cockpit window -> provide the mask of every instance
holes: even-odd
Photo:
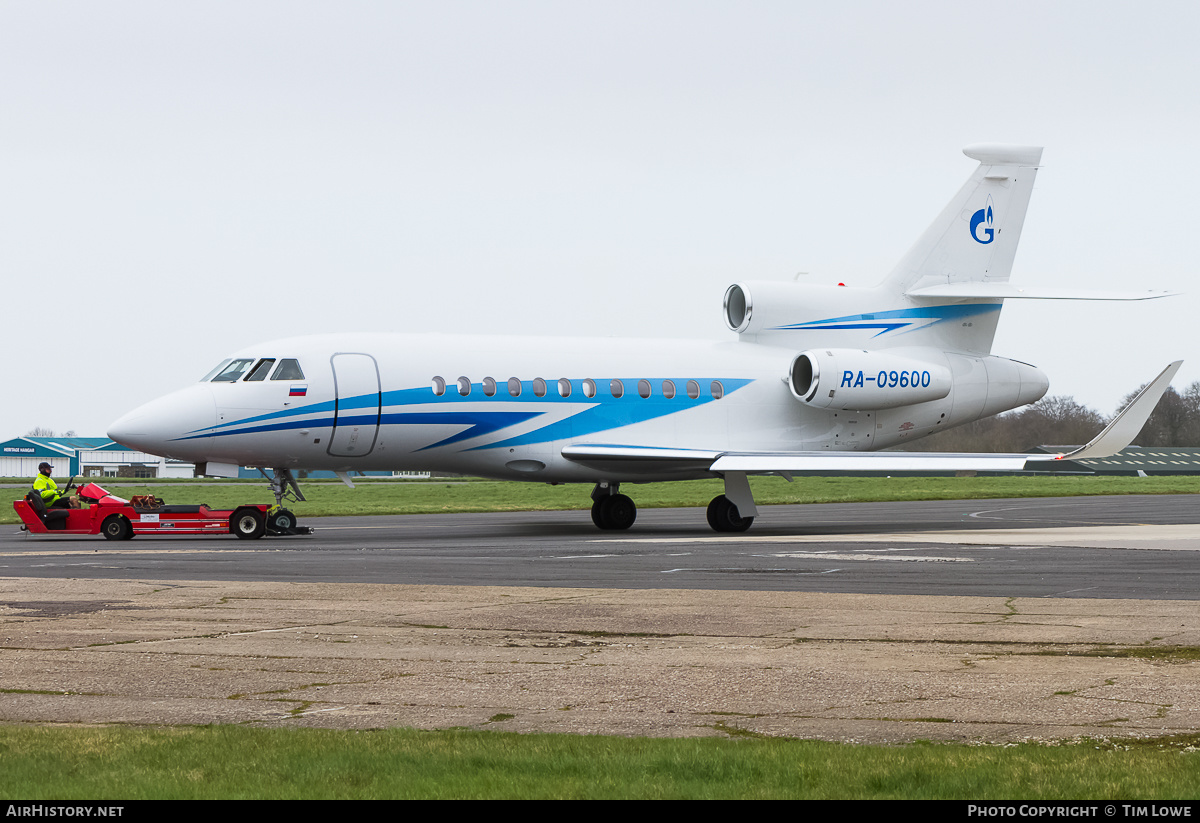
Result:
[[[207,373],[199,382],[208,382],[231,362],[230,358],[223,360],[214,368]]]
[[[304,375],[298,362],[298,360],[285,358],[281,360],[273,375],[271,376],[271,380],[299,380],[304,379]]]
[[[275,362],[275,358],[263,358],[258,363],[245,379],[248,382],[256,382],[265,380],[271,368]]]
[[[253,359],[235,359],[228,363],[216,376],[212,378],[211,382],[235,382],[242,376],[254,361]]]

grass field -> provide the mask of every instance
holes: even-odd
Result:
[[[1120,477],[1035,475],[1020,477],[798,477],[793,484],[775,476],[750,478],[758,505],[899,500],[972,499],[1127,494],[1187,494],[1200,492],[1200,476]],[[307,501],[291,506],[300,518],[328,516],[584,509],[591,507],[589,485],[550,486],[545,484],[471,480],[401,482],[397,481],[357,480],[353,490],[338,481],[312,481],[301,484]],[[261,480],[223,484],[197,481],[157,481],[135,486],[109,484],[113,493],[127,499],[136,494],[154,494],[169,503],[206,503],[215,508],[230,508],[243,503],[272,503],[272,498]],[[641,508],[702,507],[723,490],[722,482],[716,479],[621,486]],[[0,524],[18,523],[11,501],[24,497],[27,487],[0,488]]]
[[[1095,740],[1061,746],[1027,745],[1004,747],[920,744],[894,747],[859,746],[775,738],[710,738],[654,739],[468,731],[261,729],[227,726],[167,728],[127,727],[56,728],[0,726],[0,797],[26,799],[163,799],[596,798],[895,799],[1042,800],[1191,799],[1200,795],[1200,771],[1195,739],[1174,738],[1124,746]]]

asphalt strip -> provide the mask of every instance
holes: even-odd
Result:
[[[798,535],[731,535],[659,538],[607,538],[590,541],[668,544],[707,543],[712,542],[754,544],[821,543],[852,541],[856,543],[912,543],[927,544],[1031,546],[1055,546],[1096,548],[1200,551],[1200,526],[1193,524],[1178,525],[1136,525],[1019,529],[1005,529],[832,535],[824,534]]]

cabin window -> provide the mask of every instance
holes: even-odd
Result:
[[[610,393],[613,398],[622,398],[624,391],[623,382],[619,379],[612,379],[610,382]]]
[[[207,373],[199,382],[208,382],[231,362],[230,358],[223,360],[214,368]]]
[[[535,396],[540,398],[545,396],[547,392],[547,385],[545,380],[539,377],[534,379],[533,384],[533,391]]]
[[[297,359],[289,358],[281,360],[279,365],[271,377],[271,380],[304,380],[304,375]]]
[[[638,393],[641,398],[645,399],[651,397],[651,383],[647,380],[643,379],[638,381]]]
[[[482,386],[483,392],[487,397],[491,397],[495,395],[497,390],[497,384],[494,378],[489,377],[485,377],[482,382]]]
[[[662,383],[662,394],[667,399],[672,399],[675,397],[676,389],[674,382],[670,380],[664,380]]]
[[[515,397],[519,397],[521,393],[521,381],[515,377],[510,377],[507,383],[510,396]]]
[[[470,379],[464,376],[460,376],[457,381],[459,394],[464,397],[469,396],[471,389],[471,383]]]
[[[432,390],[434,395],[439,397],[444,395],[446,388],[446,381],[441,376],[435,376],[432,380]]]
[[[570,398],[572,391],[571,381],[565,378],[557,380],[557,386],[559,395],[564,398]]]
[[[595,381],[589,378],[582,381],[582,389],[585,397],[592,398],[596,396],[597,392],[597,387]]]
[[[258,363],[245,379],[246,382],[257,382],[265,380],[275,362],[275,358],[263,358]]]
[[[236,359],[231,362],[214,377],[211,382],[234,382],[240,379],[253,362],[253,359]]]
[[[686,386],[686,392],[689,398],[694,399],[698,399],[700,392],[700,388],[698,383],[694,380],[688,380]]]
[[[713,398],[718,400],[722,398],[724,394],[723,385],[720,381],[713,381],[710,386],[711,394]]]

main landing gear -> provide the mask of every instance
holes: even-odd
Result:
[[[736,533],[748,531],[758,513],[745,472],[727,472],[723,475],[725,483],[725,494],[717,496],[709,504],[706,514],[708,523],[714,531],[722,533]],[[630,528],[636,520],[636,507],[632,499],[619,493],[619,482],[598,482],[592,492],[593,505],[591,511],[592,520],[601,530],[622,530]]]
[[[708,523],[714,531],[735,533],[747,531],[753,523],[754,517],[742,517],[737,506],[725,495],[721,495],[714,498],[708,506],[706,514]]]
[[[602,483],[597,483],[592,493],[593,505],[591,511],[592,520],[597,527],[603,530],[622,530],[630,528],[636,520],[637,510],[633,500],[627,496],[619,493],[619,483]]]

